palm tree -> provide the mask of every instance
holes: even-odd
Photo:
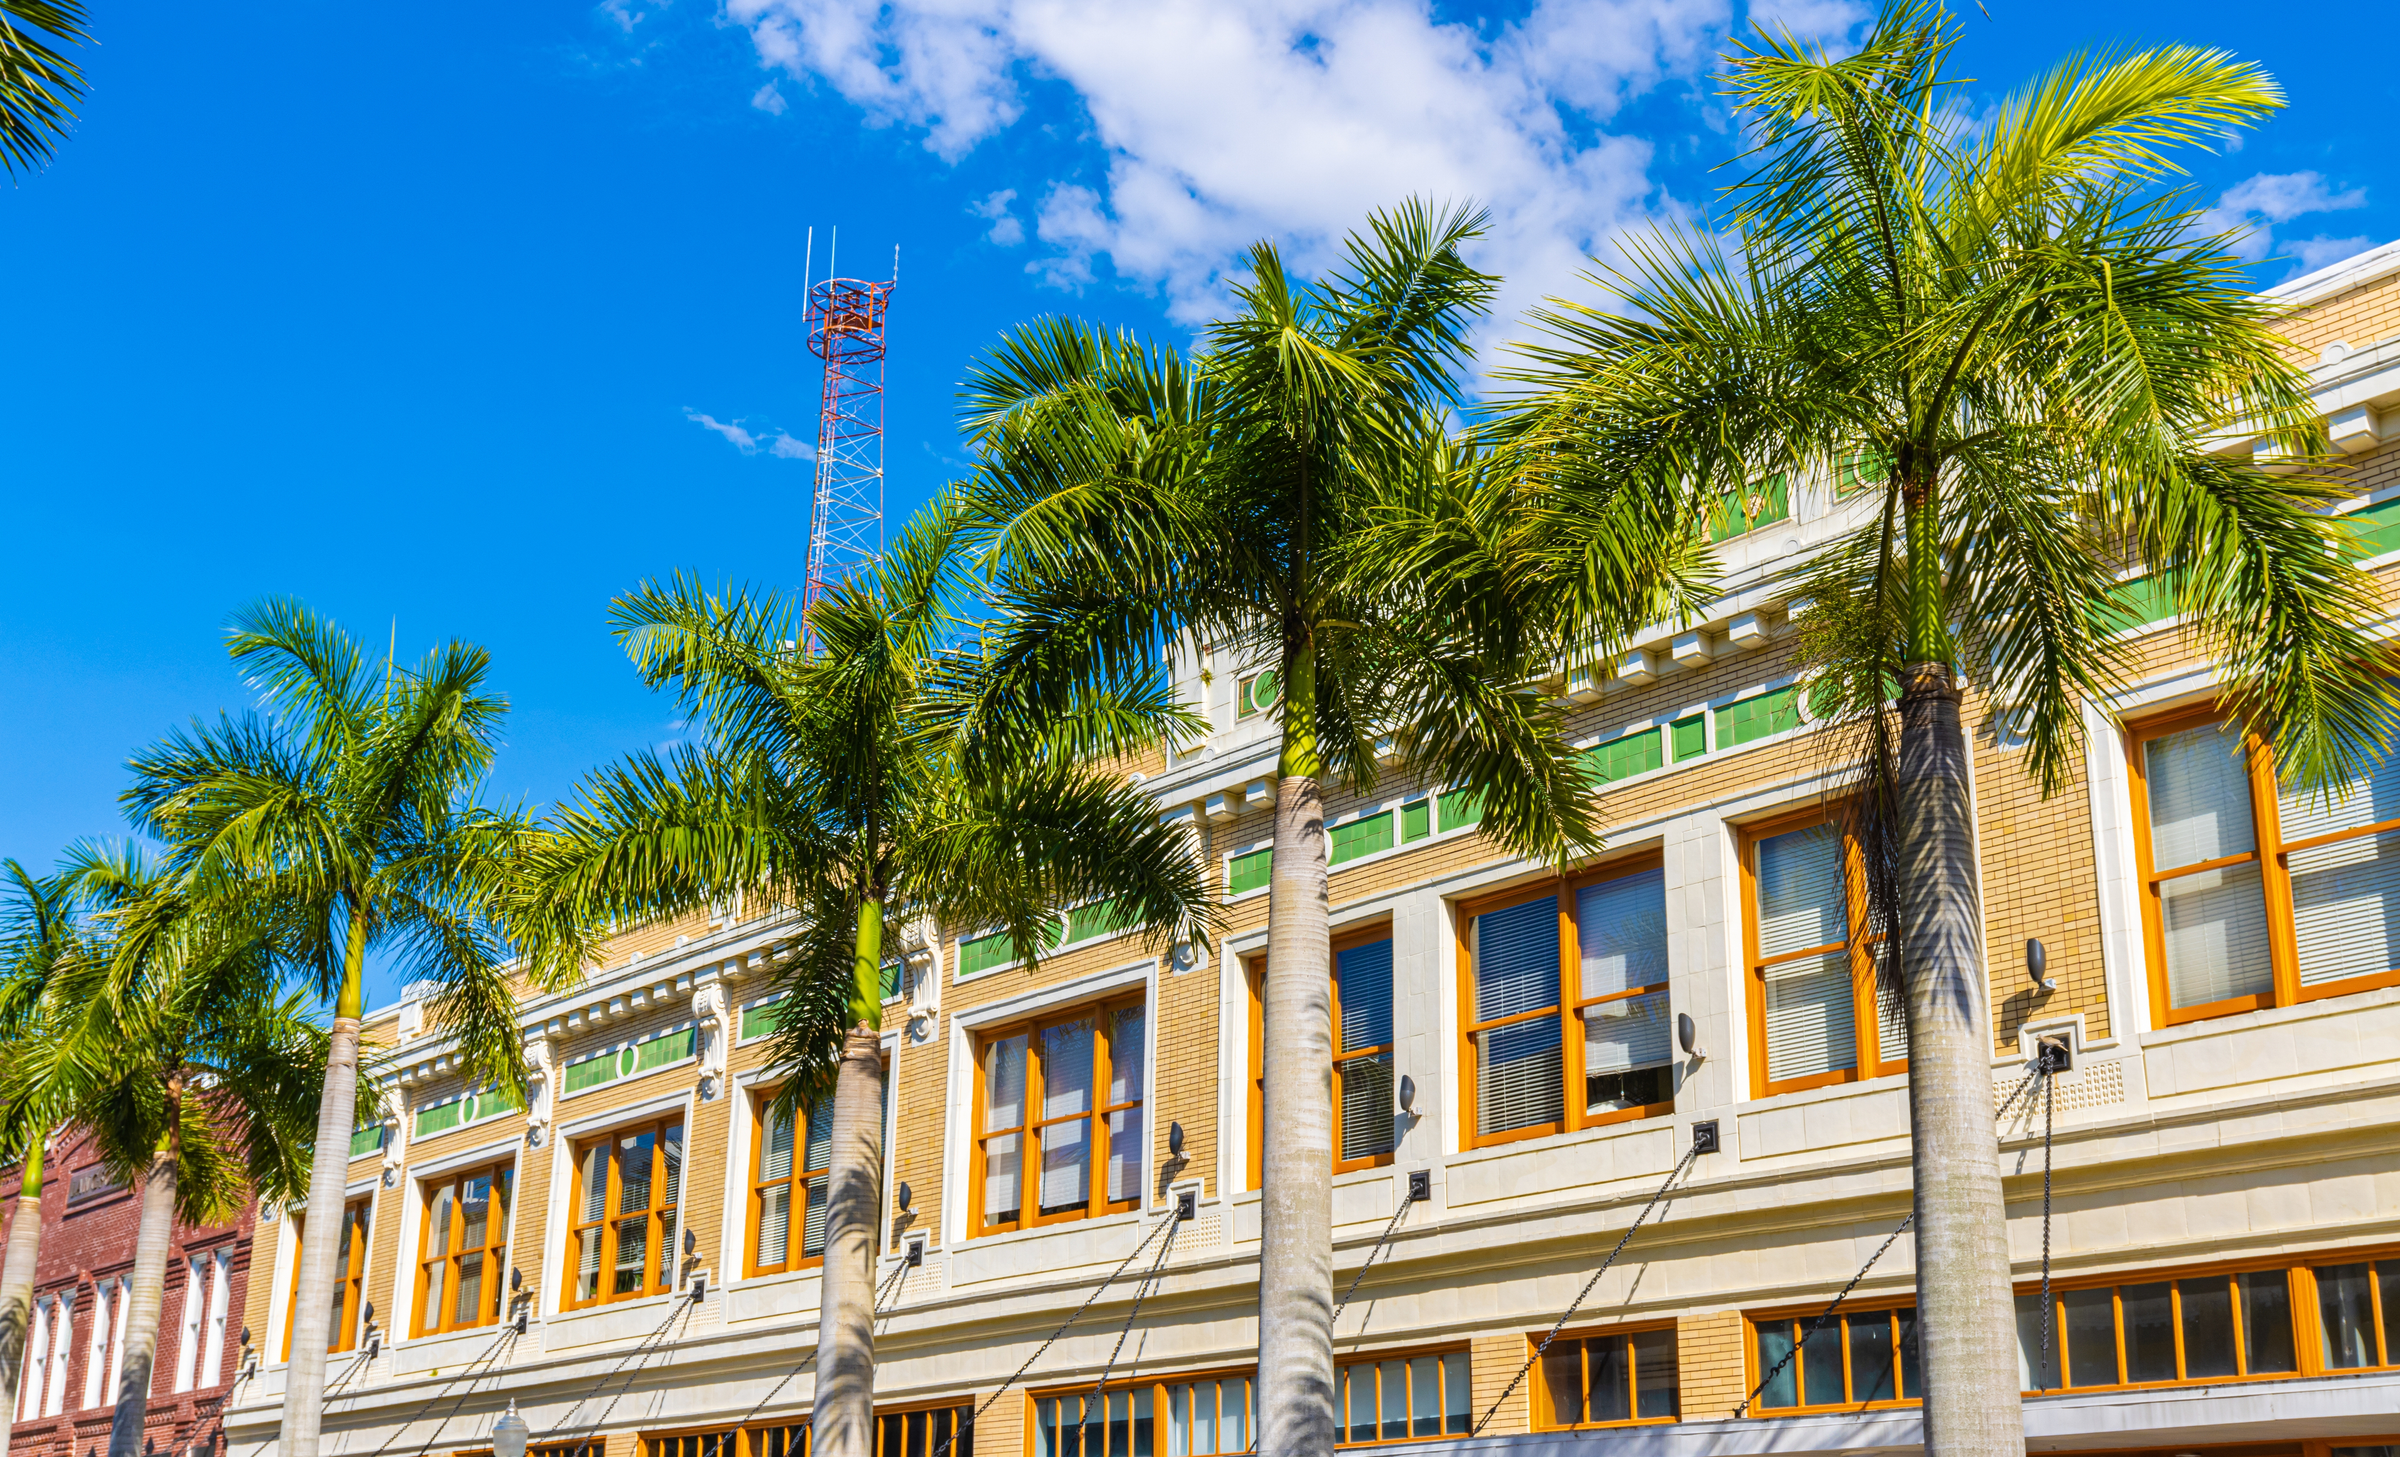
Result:
[[[1495,280],[1468,267],[1459,250],[1484,227],[1481,213],[1406,204],[1347,239],[1340,270],[1315,284],[1293,281],[1273,243],[1252,247],[1238,313],[1211,326],[1193,359],[1060,320],[1016,330],[969,381],[969,429],[984,454],[972,490],[1011,625],[996,638],[977,723],[1036,721],[1068,690],[1106,684],[1137,692],[1179,637],[1211,642],[1224,662],[1270,665],[1279,675],[1281,730],[1269,895],[1260,1287],[1260,1451],[1327,1452],[1335,1438],[1332,1347],[1330,941],[1322,789],[1328,779],[1371,790],[1387,753],[1407,779],[1479,792],[1485,832],[1516,852],[1562,862],[1599,845],[1587,779],[1564,744],[1556,703],[1526,689],[1588,639],[1610,640],[1677,602],[1700,555],[1685,539],[1627,529],[1615,549],[1545,555],[1550,516],[1490,454],[1450,434],[1469,327],[1485,311]]]
[[[2166,573],[2185,621],[2220,664],[2234,705],[2298,780],[2335,783],[2392,721],[2363,622],[2375,599],[2325,508],[2340,490],[2319,476],[2268,474],[2207,447],[2229,431],[2305,456],[2323,447],[2303,383],[2221,238],[2198,236],[2183,194],[2151,192],[2175,144],[2206,140],[2281,103],[2271,79],[2222,53],[2179,47],[2066,61],[1978,123],[1943,95],[1942,65],[1958,29],[1940,9],[1901,3],[1883,12],[1863,50],[1840,60],[1772,36],[1731,56],[1731,87],[1761,143],[1759,168],[1731,191],[1730,236],[1670,227],[1631,247],[1627,268],[1597,275],[1601,304],[1554,303],[1524,379],[1539,388],[1520,422],[1529,458],[1546,458],[1567,496],[1648,496],[1698,532],[1719,501],[1778,470],[1860,483],[1873,508],[1810,564],[1801,636],[1815,707],[1855,731],[1876,929],[1891,931],[1907,1025],[1927,1451],[1946,1454],[2022,1453],[2009,1267],[1995,1137],[1960,666],[1975,677],[1992,717],[2025,737],[2027,769],[2047,794],[2077,775],[2085,701],[2107,702],[2131,670],[2116,602],[2120,568]]]
[[[479,648],[452,641],[408,668],[388,660],[378,675],[350,636],[294,601],[267,600],[236,615],[228,641],[233,659],[247,667],[267,713],[191,726],[132,760],[135,782],[124,798],[137,824],[173,847],[168,868],[200,894],[244,902],[248,919],[289,928],[278,948],[333,1013],[307,1205],[281,1437],[284,1457],[314,1457],[318,1444],[347,1151],[354,1131],[365,960],[372,950],[391,955],[416,976],[441,983],[429,1010],[485,1075],[523,1095],[521,1040],[501,905],[515,863],[533,828],[522,817],[483,806],[475,796],[496,748],[505,700],[485,686],[489,657]]]
[[[229,1220],[254,1197],[293,1198],[304,1188],[328,1040],[302,995],[285,991],[272,927],[202,898],[134,851],[77,851],[62,878],[105,928],[94,954],[67,962],[43,1024],[23,1053],[26,1080],[46,1090],[65,1118],[89,1130],[105,1167],[142,1190],[109,1457],[139,1457],[174,1225]]]
[[[6,910],[0,912],[0,1047],[21,1051],[31,1047],[69,960],[81,949],[70,894],[62,879],[34,877],[14,858],[0,862],[7,889]],[[0,1150],[17,1154],[22,1179],[0,1274],[0,1415],[15,1413],[42,1228],[43,1159],[52,1121],[43,1090],[26,1080],[18,1059],[12,1057],[0,1072],[6,1102],[0,1109]],[[12,1422],[0,1420],[0,1457],[7,1453]]]
[[[1134,787],[1078,761],[1082,750],[1137,748],[1147,737],[1140,704],[1093,702],[1061,731],[974,778],[963,772],[954,730],[960,685],[978,666],[963,636],[958,505],[944,498],[917,520],[872,571],[828,593],[803,623],[789,600],[774,594],[713,596],[685,579],[644,587],[614,606],[615,631],[647,683],[674,687],[703,739],[666,754],[640,753],[594,776],[528,865],[533,901],[521,914],[528,947],[564,967],[584,964],[596,926],[671,917],[738,893],[752,905],[784,908],[797,923],[771,977],[787,998],[769,1060],[790,1073],[780,1097],[788,1110],[832,1090],[832,1142],[811,1442],[822,1457],[866,1457],[873,1451],[872,1273],[881,1202],[880,983],[886,944],[913,923],[1004,929],[1030,966],[1066,906],[1105,896],[1157,942],[1205,935],[1211,921],[1192,847]]]
[[[0,163],[12,176],[41,167],[51,156],[54,137],[63,139],[74,117],[72,106],[82,98],[84,82],[78,67],[57,47],[82,44],[90,40],[82,0],[0,0]]]

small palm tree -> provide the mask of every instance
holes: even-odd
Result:
[[[1484,312],[1496,281],[1468,267],[1459,250],[1483,229],[1481,214],[1408,204],[1348,239],[1339,272],[1313,285],[1292,280],[1272,243],[1252,247],[1238,313],[1211,326],[1193,359],[1060,320],[1016,330],[969,381],[970,428],[983,456],[971,490],[1011,626],[997,638],[976,723],[1032,722],[1075,690],[1151,691],[1162,653],[1179,639],[1212,642],[1223,661],[1273,667],[1280,683],[1281,740],[1269,893],[1260,1290],[1260,1451],[1327,1452],[1335,1437],[1332,1347],[1330,938],[1322,790],[1328,779],[1369,791],[1385,772],[1479,793],[1484,831],[1517,852],[1561,862],[1599,846],[1587,778],[1565,744],[1557,704],[1528,688],[1574,651],[1620,635],[1678,602],[1701,555],[1684,539],[1625,533],[1620,549],[1561,555],[1546,545],[1553,521],[1501,462],[1451,434],[1468,327]]]
[[[482,649],[453,641],[408,668],[388,660],[378,675],[351,637],[297,603],[273,599],[237,613],[229,639],[232,657],[249,669],[268,714],[195,725],[136,757],[126,803],[137,824],[171,846],[169,868],[193,896],[222,897],[247,921],[279,927],[279,953],[333,1012],[307,1205],[281,1439],[284,1457],[314,1457],[318,1444],[347,1153],[354,1130],[366,958],[375,949],[441,986],[429,1010],[486,1076],[523,1095],[521,1038],[501,905],[519,854],[533,830],[525,819],[481,805],[476,794],[492,760],[507,703],[485,686],[489,659]]]
[[[2085,702],[2107,702],[2131,670],[2114,593],[2125,568],[2167,573],[2184,620],[2222,666],[2234,704],[2299,780],[2336,782],[2392,721],[2363,622],[2375,599],[2327,508],[2340,489],[2317,476],[2268,474],[2207,447],[2235,430],[2305,457],[2322,441],[2301,378],[2221,238],[2198,236],[2184,197],[2150,191],[2176,142],[2205,141],[2280,104],[2280,92],[2256,67],[2191,47],[2067,61],[1976,124],[1944,101],[1942,64],[1958,30],[1938,8],[1888,7],[1862,50],[1841,60],[1771,37],[1731,56],[1731,88],[1761,140],[1761,166],[1731,192],[1733,251],[1699,228],[1668,228],[1633,246],[1629,268],[1597,276],[1602,305],[1554,304],[1525,379],[1539,389],[1519,422],[1529,457],[1558,472],[1563,499],[1646,497],[1696,535],[1726,495],[1778,470],[1857,484],[1873,506],[1812,564],[1801,638],[1816,707],[1856,727],[1876,928],[1890,930],[1906,1013],[1928,1451],[2023,1453],[2004,1212],[1997,1166],[1968,773],[1958,665],[2026,742],[2026,770],[2050,793],[2076,776]]]
[[[285,959],[271,926],[189,894],[188,888],[133,851],[84,850],[65,873],[74,896],[97,912],[102,943],[65,966],[45,1023],[23,1055],[26,1080],[45,1089],[64,1118],[89,1130],[105,1167],[142,1190],[109,1457],[139,1457],[145,1450],[144,1425],[174,1226],[227,1221],[255,1197],[296,1198],[305,1186],[328,1039],[302,995],[286,992],[278,967]]]
[[[20,1054],[34,1047],[70,961],[83,949],[67,884],[59,877],[35,877],[13,858],[0,862],[7,900],[0,914],[0,1048],[9,1050],[0,1064],[0,1159],[13,1154],[21,1168],[21,1183],[0,1275],[0,1415],[15,1413],[42,1229],[43,1159],[53,1121],[45,1090],[27,1076]],[[0,1457],[8,1451],[11,1422],[0,1420]]]
[[[790,1074],[780,1096],[787,1110],[832,1089],[832,1126],[812,1442],[823,1457],[867,1457],[873,1450],[872,1262],[881,1206],[880,1042],[884,949],[910,924],[1002,928],[1031,965],[1065,907],[1103,897],[1160,943],[1205,935],[1211,921],[1192,847],[1124,780],[1083,766],[1072,749],[1137,747],[1147,737],[1136,706],[1102,702],[977,778],[963,773],[954,728],[961,686],[978,664],[962,645],[959,506],[945,498],[918,519],[873,570],[832,591],[809,613],[810,647],[792,602],[775,594],[714,596],[683,579],[641,589],[614,607],[616,633],[648,683],[675,688],[702,736],[699,745],[637,755],[595,776],[528,864],[532,901],[519,914],[529,952],[563,971],[589,960],[598,926],[673,917],[733,895],[792,916],[795,926],[770,978],[786,998],[768,1059]]]
[[[82,99],[84,83],[79,69],[59,47],[82,44],[90,40],[85,12],[80,0],[0,0],[0,165],[12,175],[40,168],[51,157],[54,137],[63,139],[74,118],[73,105]]]

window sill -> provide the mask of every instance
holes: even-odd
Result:
[[[2155,1099],[2307,1081],[2356,1081],[2361,1067],[2395,1062],[2400,1044],[2400,987],[2382,987],[2174,1025],[2141,1033],[2136,1039],[2149,1096]]]

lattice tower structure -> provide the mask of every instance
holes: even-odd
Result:
[[[883,443],[885,328],[889,297],[897,283],[834,278],[815,284],[809,291],[806,314],[809,349],[825,362],[803,611],[809,613],[827,590],[881,555],[884,482]]]

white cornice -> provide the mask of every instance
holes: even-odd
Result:
[[[2283,313],[2296,313],[2335,295],[2400,271],[2400,241],[2393,241],[2262,291],[2262,297],[2275,303]]]

